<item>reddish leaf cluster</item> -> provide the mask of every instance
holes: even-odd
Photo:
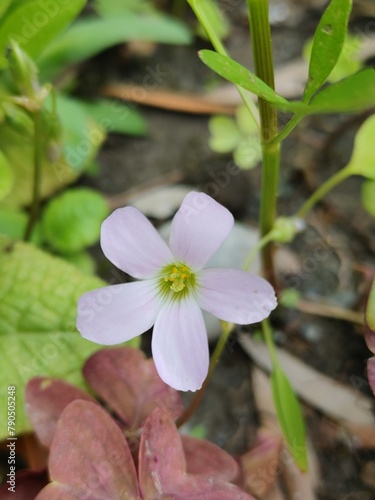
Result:
[[[43,476],[32,473],[20,476],[17,485],[17,498],[29,498],[30,488],[40,492],[35,496],[36,500],[109,500],[175,499],[180,500],[248,500],[252,497],[230,482],[239,475],[238,466],[232,457],[215,445],[206,441],[180,435],[173,422],[181,413],[183,409],[179,393],[162,382],[158,375],[152,360],[147,360],[139,350],[128,348],[116,348],[101,351],[92,356],[85,364],[83,371],[86,380],[108,410],[104,408],[89,394],[62,381],[45,378],[36,378],[30,381],[26,390],[26,403],[31,422],[42,444],[50,448],[48,467],[50,482],[45,485]],[[7,498],[4,489],[0,494],[1,499]]]

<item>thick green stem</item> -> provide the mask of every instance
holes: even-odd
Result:
[[[258,100],[259,106],[263,160],[260,217],[260,228],[262,238],[272,229],[276,215],[277,192],[279,175],[280,147],[278,142],[273,142],[278,133],[277,111],[267,102],[259,98]],[[253,55],[256,75],[260,78],[270,87],[274,90],[274,73],[270,27],[268,15],[268,0],[247,0],[248,6]],[[267,245],[262,250],[262,262],[264,275],[271,283],[275,284],[275,277],[272,253],[272,245]]]
[[[177,419],[176,424],[178,428],[185,424],[190,418],[196,410],[200,403],[205,393],[206,389],[215,369],[217,363],[225,347],[227,341],[234,325],[232,323],[228,323],[224,322],[221,335],[217,343],[214,351],[211,357],[210,362],[208,373],[206,378],[201,388],[195,395],[188,407],[181,416]]]
[[[303,205],[296,214],[296,217],[304,218],[317,202],[319,201],[333,188],[352,174],[351,169],[347,167],[340,170],[317,189]]]
[[[33,112],[34,130],[34,164],[33,181],[32,204],[30,210],[28,222],[24,236],[24,241],[29,241],[31,237],[33,229],[39,215],[40,197],[40,186],[43,148],[42,137],[42,122],[41,111],[40,110]]]

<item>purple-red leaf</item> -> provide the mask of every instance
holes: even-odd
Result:
[[[37,500],[79,499],[102,500],[115,499],[138,500],[140,497],[135,467],[128,445],[119,427],[109,415],[99,406],[88,401],[76,400],[69,404],[63,412],[57,424],[50,451],[49,464],[49,472],[53,482],[44,488],[41,493],[37,496]]]
[[[82,390],[77,388],[72,385],[61,380],[44,377],[35,377],[29,381],[26,387],[25,394],[26,409],[28,413],[30,421],[41,443],[49,448],[53,438],[57,422],[66,406],[74,400],[79,399],[96,402],[91,396]]]
[[[138,429],[155,407],[163,407],[171,414],[173,418],[177,418],[182,412],[183,408],[179,393],[164,383],[159,377],[152,359],[147,360],[141,351],[127,347],[119,347],[100,351],[91,356],[85,364],[83,370],[84,376],[87,382],[95,391],[117,414],[131,429]]]
[[[164,409],[156,408],[145,422],[142,431],[139,455],[139,480],[143,498],[148,499],[169,498],[175,500],[248,500],[253,498],[233,485],[215,477],[197,474],[187,474],[186,469],[186,463],[181,438],[170,415]]]
[[[181,436],[183,448],[187,464],[187,472],[191,474],[203,474],[222,479],[226,481],[232,481],[239,475],[239,466],[232,456],[216,445],[206,440],[183,435]]]

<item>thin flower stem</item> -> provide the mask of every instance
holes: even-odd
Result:
[[[209,370],[206,378],[201,388],[195,395],[189,405],[185,410],[183,414],[176,420],[176,425],[178,429],[187,422],[191,417],[194,413],[198,407],[204,395],[209,382],[214,372],[217,363],[225,347],[227,341],[234,325],[232,323],[222,322],[222,332],[220,336],[210,360]]]
[[[261,205],[260,210],[260,228],[262,237],[268,234],[272,229],[276,215],[276,208],[279,172],[280,152],[280,146],[278,142],[273,142],[278,133],[277,112],[267,101],[258,98],[260,118],[263,163],[262,170]],[[248,6],[252,47],[256,75],[274,90],[274,69],[272,51],[270,27],[268,15],[268,0],[247,0]],[[275,277],[272,245],[265,245],[262,250],[262,260],[263,274],[271,283],[275,284]]]
[[[40,183],[41,179],[42,157],[43,148],[42,139],[42,129],[41,131],[42,123],[41,110],[38,110],[33,113],[34,131],[34,168],[33,183],[32,202],[29,217],[24,236],[24,241],[29,241],[31,237],[33,229],[38,217],[40,202]]]
[[[351,170],[348,166],[340,170],[319,187],[301,207],[296,214],[296,217],[302,218],[306,217],[307,213],[312,209],[315,204],[319,201],[333,188],[352,174]]]
[[[263,335],[265,339],[270,355],[272,363],[273,368],[274,368],[279,365],[279,361],[277,357],[276,347],[275,346],[273,338],[272,333],[268,319],[266,319],[261,322],[262,327]]]
[[[249,271],[249,269],[254,258],[259,251],[266,245],[273,240],[273,231],[270,231],[270,232],[258,241],[258,242],[249,254],[246,260],[243,268],[245,271]]]

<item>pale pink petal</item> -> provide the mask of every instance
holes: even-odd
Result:
[[[155,280],[146,280],[138,282],[114,285],[91,291],[84,294],[79,300],[78,307],[77,328],[83,337],[96,343],[106,345],[118,344],[129,340],[145,332],[154,324],[159,308],[159,302],[156,295]]]
[[[222,320],[240,324],[251,324],[261,321],[267,317],[277,304],[274,291],[271,285],[261,277],[255,276],[243,271],[228,269],[205,269],[200,271],[198,276],[199,288],[199,303],[202,308]]]
[[[136,278],[142,279],[151,277],[159,268],[174,261],[171,253],[167,246],[149,220],[137,209],[133,207],[126,207],[115,210],[103,223],[101,229],[101,247],[106,257],[117,267],[132,276]]]
[[[234,220],[232,214],[224,207],[209,196],[203,193],[191,192],[184,199],[172,222],[170,237],[170,248],[176,259],[184,262],[196,270],[202,268],[205,264],[218,249],[228,235],[233,226]]]
[[[202,313],[197,303],[192,299],[183,299],[166,304],[159,313],[154,326],[152,341],[152,350],[154,362],[159,375],[163,381],[175,389],[185,391],[195,391],[200,388],[207,374],[209,361],[208,340]]]

